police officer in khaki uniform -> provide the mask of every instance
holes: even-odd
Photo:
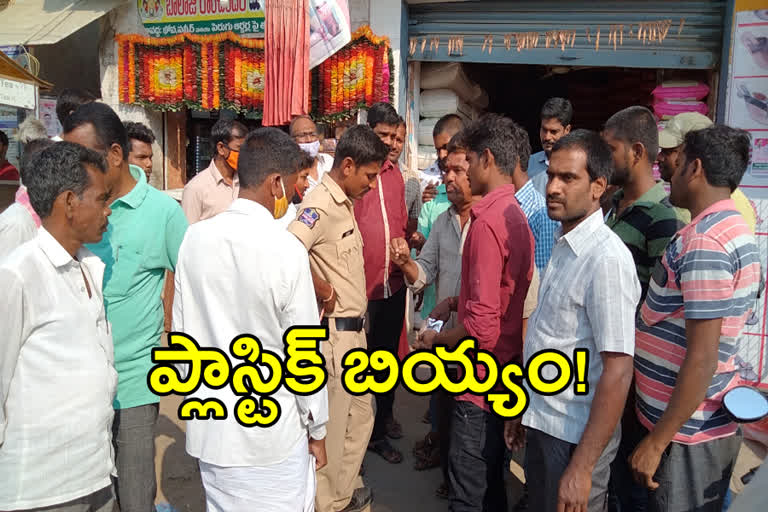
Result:
[[[297,217],[287,228],[307,247],[318,303],[324,313],[323,324],[329,327],[329,341],[321,344],[328,372],[329,421],[327,425],[326,450],[329,464],[317,472],[316,508],[318,512],[360,511],[369,506],[373,496],[368,488],[363,487],[359,472],[372,430],[374,418],[372,395],[352,396],[342,388],[342,359],[349,350],[357,348],[367,349],[364,319],[367,306],[362,240],[354,215],[353,202],[375,187],[377,177],[389,150],[368,126],[359,125],[348,129],[338,142],[332,170],[324,175],[321,182],[302,202]]]

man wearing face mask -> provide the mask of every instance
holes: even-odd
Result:
[[[215,150],[214,157],[209,166],[188,182],[184,188],[182,199],[182,208],[188,219],[190,224],[212,217],[227,209],[238,196],[239,188],[239,179],[236,172],[238,164],[239,151],[247,133],[246,127],[237,121],[229,119],[219,119],[211,129],[211,142]]]
[[[289,132],[291,136],[301,149],[308,153],[312,157],[316,159],[317,165],[310,169],[308,180],[309,186],[305,193],[308,193],[316,187],[321,181],[324,174],[330,170],[333,164],[333,157],[327,154],[319,152],[320,148],[320,142],[316,125],[308,115],[294,117],[289,126]]]
[[[236,200],[220,215],[193,225],[182,242],[175,282],[175,298],[173,310],[173,330],[190,334],[203,348],[215,348],[228,355],[231,339],[248,332],[260,341],[264,350],[270,350],[282,360],[286,357],[282,334],[295,325],[315,325],[319,324],[308,257],[305,248],[275,220],[283,216],[291,199],[300,170],[301,151],[288,135],[276,128],[261,128],[250,133],[243,143],[238,169],[241,186]],[[269,428],[242,426],[233,413],[240,397],[228,386],[216,390],[200,386],[191,396],[201,399],[219,398],[229,412],[227,419],[214,421],[191,420],[187,422],[186,450],[199,461],[201,478],[205,490],[207,510],[237,512],[260,510],[291,512],[310,510],[315,496],[314,473],[326,464],[325,440],[328,417],[328,395],[325,387],[315,394],[301,396],[281,387],[270,397],[279,404],[281,413],[277,423]],[[227,272],[208,272],[212,267],[227,268]]]

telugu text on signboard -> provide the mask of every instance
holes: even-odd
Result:
[[[139,14],[146,29],[152,37],[166,37],[184,33],[201,34],[212,34],[230,31],[240,34],[264,33],[264,0],[231,0],[224,2],[217,0],[137,0]]]

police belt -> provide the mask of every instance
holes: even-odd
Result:
[[[361,318],[357,317],[353,318],[333,317],[336,331],[347,331],[358,332],[363,330],[365,323],[365,318]],[[324,317],[321,322],[321,325],[328,326],[328,317]]]

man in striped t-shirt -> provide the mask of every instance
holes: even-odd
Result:
[[[641,288],[641,297],[638,308],[643,304],[649,286],[652,270],[662,256],[669,241],[684,224],[677,216],[661,183],[656,183],[653,177],[652,166],[658,152],[658,130],[653,112],[642,106],[631,106],[620,111],[609,118],[601,135],[612,152],[614,168],[611,183],[619,187],[612,199],[611,209],[606,219],[606,225],[619,236],[631,253]],[[635,391],[633,382],[629,392],[622,420],[622,435],[617,455],[611,466],[610,503],[618,501],[619,510],[643,510],[647,497],[645,488],[635,482],[628,464],[628,458],[644,434],[635,414]]]
[[[647,298],[641,309],[636,335],[635,368],[638,419],[649,431],[629,459],[636,480],[651,490],[648,511],[721,510],[741,440],[737,425],[727,416],[722,406],[722,395],[738,383],[734,358],[739,352],[739,336],[754,305],[759,285],[760,263],[755,237],[729,197],[743,176],[749,157],[750,139],[746,132],[723,126],[716,126],[687,134],[682,156],[671,180],[671,203],[691,211],[693,221],[674,236],[653,273]]]

